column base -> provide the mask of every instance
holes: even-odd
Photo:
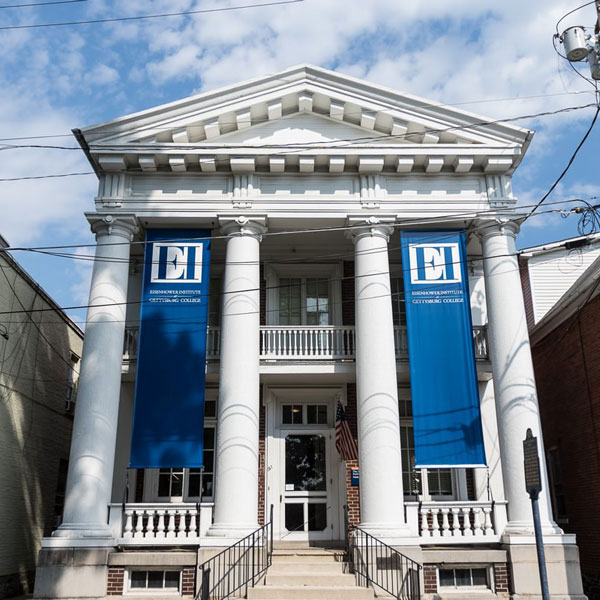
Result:
[[[574,535],[549,535],[544,537],[544,552],[546,560],[550,594],[553,600],[585,600],[580,569],[579,554]],[[513,598],[521,600],[541,600],[541,590],[535,542],[535,537],[526,535],[504,535],[502,539],[503,547],[507,550],[511,573]]]
[[[48,599],[58,600],[74,599],[99,600],[106,598],[107,588],[108,557],[112,550],[105,548],[70,548],[58,549],[42,548],[39,555],[33,596],[35,600]]]
[[[258,523],[254,524],[245,524],[227,523],[221,524],[215,523],[209,528],[206,535],[210,537],[216,537],[236,539],[241,539],[257,530],[259,527]]]
[[[78,540],[87,539],[91,539],[99,541],[106,541],[114,539],[113,531],[106,523],[67,523],[62,524],[57,530],[52,533],[52,538],[57,539]]]
[[[515,536],[534,536],[535,534],[533,522],[532,520],[526,520],[524,521],[509,521],[504,528],[503,535]],[[550,536],[563,535],[564,533],[562,529],[552,522],[542,523],[542,532],[543,536]]]

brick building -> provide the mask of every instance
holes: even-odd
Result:
[[[598,285],[600,274],[600,259],[598,255],[598,235],[563,241],[545,248],[523,250],[522,269],[527,304],[527,290],[531,288],[530,305],[535,308],[535,294],[543,298],[552,287],[552,279],[527,278],[531,273],[527,264],[531,256],[542,256],[548,272],[560,273],[560,264],[568,270],[576,270],[575,281],[565,283],[560,276],[554,278],[554,288],[564,286],[548,305],[544,314],[531,328],[532,351],[538,390],[554,517],[563,530],[575,534],[580,551],[582,573],[586,594],[595,600],[600,598],[600,519],[597,512],[600,499],[600,300]]]
[[[35,568],[42,537],[49,535],[59,524],[63,509],[79,357],[82,351],[83,333],[4,248],[8,245],[0,235],[0,457],[0,511],[3,517],[0,523],[0,599],[32,592]]]

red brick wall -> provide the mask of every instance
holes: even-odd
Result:
[[[263,387],[261,384],[259,398],[260,396],[259,423],[259,451],[258,486],[258,524],[262,526],[265,522],[265,442],[265,408],[262,401],[263,393]]]
[[[138,503],[143,501],[143,494],[145,473],[145,469],[136,469],[136,480],[134,496],[134,502]]]
[[[359,486],[351,486],[351,470],[359,467],[358,460],[346,461],[346,503],[348,507],[349,526],[350,530],[360,523],[360,503]],[[346,391],[347,399],[347,403],[345,415],[358,448],[357,421],[356,392],[356,383],[349,383]]]
[[[107,582],[107,595],[123,595],[124,575],[124,568],[120,567],[109,567],[108,571]]]
[[[560,524],[566,532],[576,534],[580,552],[582,571],[589,574],[600,574],[600,520],[598,513],[600,499],[600,295],[586,305],[580,312],[578,317],[571,317],[533,348],[533,353],[545,444],[546,448],[558,447],[562,469],[562,477],[569,523]]]
[[[519,256],[519,268],[523,293],[528,328],[531,329],[534,324],[534,315],[530,279],[528,267],[528,260]]]
[[[355,301],[354,262],[348,261],[344,261],[343,266],[342,293],[342,324],[350,326],[355,325]]]
[[[506,563],[496,563],[493,565],[494,575],[495,589],[497,593],[510,593],[510,578],[508,566]]]
[[[475,492],[474,469],[466,469],[466,481],[467,495],[467,499],[471,501],[476,501]]]
[[[437,570],[435,566],[429,565],[424,565],[423,569],[424,591],[425,594],[437,594]]]
[[[266,325],[266,283],[264,275],[264,264],[261,264],[260,267],[260,325],[262,326]]]
[[[187,596],[195,596],[195,567],[185,567],[182,571],[182,595]]]

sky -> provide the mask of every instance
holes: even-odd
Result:
[[[9,26],[93,20],[262,4],[273,0],[148,0],[144,2],[99,0],[0,0],[0,163],[0,179],[91,171],[81,150],[10,147],[17,144],[77,146],[70,131],[246,79],[275,72],[300,63],[310,63],[495,119],[518,117],[595,103],[594,87],[556,53],[552,42],[560,18],[582,4],[583,0],[502,0],[309,0],[185,16],[41,28],[1,29]],[[92,210],[98,182],[94,174],[70,177],[0,182],[0,233],[12,246],[81,245],[79,253],[90,254],[94,239],[82,213]],[[514,124],[535,130],[535,137],[513,180],[513,190],[520,203],[527,206],[539,200],[562,171],[591,122],[595,109],[591,107],[543,117],[521,119]],[[87,303],[92,263],[17,251],[13,255],[62,307]],[[594,204],[600,195],[600,120],[549,202],[580,197]],[[542,214],[527,221],[519,235],[518,247],[528,247],[577,235],[577,215]],[[560,31],[573,24],[593,28],[596,18],[594,4],[588,4],[560,21]],[[590,68],[584,63],[575,67],[588,78]],[[75,321],[84,321],[86,311],[73,311]],[[51,2],[44,6],[19,6],[39,2]],[[29,135],[32,139],[7,141]]]

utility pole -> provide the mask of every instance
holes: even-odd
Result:
[[[595,80],[600,80],[600,0],[595,0],[595,5],[597,18],[593,33],[586,33],[592,28],[587,28],[583,26],[574,26],[567,28],[558,38],[564,46],[565,56],[570,63],[587,61],[590,68],[591,77]]]

